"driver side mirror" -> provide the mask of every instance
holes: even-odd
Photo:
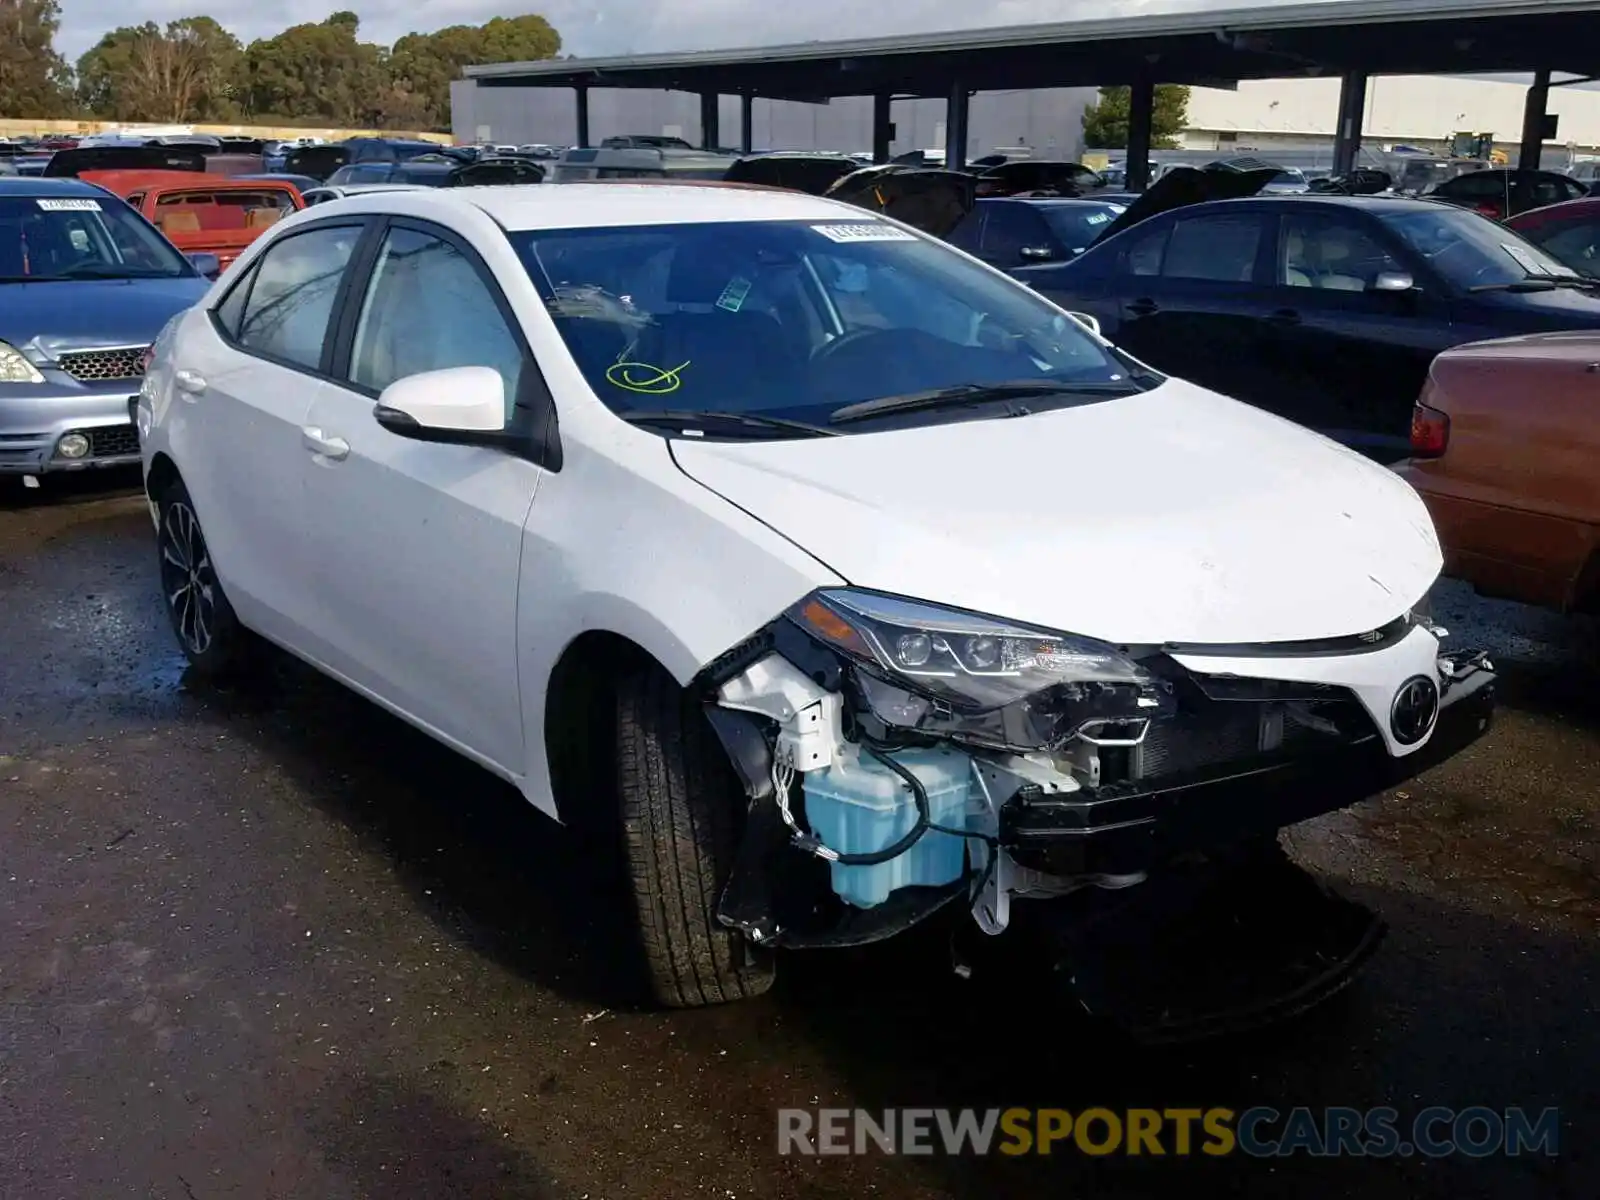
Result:
[[[506,446],[511,438],[506,430],[505,386],[499,371],[483,366],[460,366],[419,373],[396,380],[381,392],[374,410],[374,419],[386,430],[397,435],[423,441],[492,446]]]
[[[1053,260],[1056,256],[1055,251],[1047,246],[1025,246],[1020,249],[1019,254],[1020,258],[1027,261],[1046,261]]]
[[[197,272],[209,280],[215,280],[221,272],[221,263],[218,255],[208,252],[194,252],[186,256]]]
[[[1416,289],[1415,279],[1409,272],[1380,272],[1374,280],[1371,286],[1371,291],[1392,294],[1412,292]]]

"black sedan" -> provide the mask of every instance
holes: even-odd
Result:
[[[1463,206],[1498,220],[1503,220],[1526,211],[1579,198],[1587,193],[1586,185],[1558,172],[1509,169],[1485,169],[1462,174],[1439,185],[1427,194],[1430,198]]]
[[[1083,252],[1127,208],[1126,204],[1093,199],[1008,199],[978,199],[970,213],[947,238],[953,245],[1002,269],[1037,263],[1065,261]]]
[[[1217,201],[1174,208],[1117,231],[1068,263],[1015,268],[1011,273],[1067,309],[1092,314],[1110,340],[1152,366],[1287,417],[1386,460],[1406,454],[1411,413],[1435,354],[1457,344],[1530,332],[1600,328],[1600,288],[1507,228],[1467,210],[1429,201],[1382,197],[1293,196]]]

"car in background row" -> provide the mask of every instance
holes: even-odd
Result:
[[[1600,609],[1600,334],[1558,333],[1482,342],[1449,350],[1437,357],[1414,414],[1413,457],[1396,469],[1423,496],[1441,537],[1447,574],[1467,581],[1481,593],[1568,612]]]
[[[609,179],[665,178],[680,179],[723,180],[738,157],[669,144],[647,144],[645,138],[630,138],[607,138],[600,148],[571,148],[558,159],[549,175],[550,183],[565,183]],[[683,139],[663,138],[660,143],[677,143]]]
[[[953,245],[1004,270],[1027,265],[1063,261],[1079,255],[1095,241],[1100,232],[1126,211],[1126,205],[1093,199],[1043,198],[978,199],[970,214],[947,237]]]
[[[1507,225],[1563,263],[1586,276],[1600,278],[1600,195],[1528,211],[1511,218]]]
[[[305,204],[308,207],[354,195],[380,191],[413,190],[422,185],[411,183],[367,183],[365,184],[343,184],[335,185],[327,184],[307,190],[301,194]]]
[[[1015,268],[1012,273],[1064,307],[1096,317],[1108,339],[1153,366],[1311,427],[1388,462],[1408,453],[1412,408],[1436,353],[1459,344],[1524,333],[1600,327],[1600,298],[1594,284],[1511,230],[1472,212],[1426,200],[1318,195],[1205,202],[1164,211],[1126,228],[1131,219],[1159,208],[1162,195],[1154,189],[1110,228],[1125,227],[1068,262]],[[1187,177],[1174,173],[1159,186],[1173,189]]]
[[[140,455],[129,406],[140,388],[147,351],[168,319],[201,300],[210,285],[201,272],[132,208],[96,185],[74,179],[0,178],[0,475],[38,476],[45,473],[135,463]]]
[[[157,226],[173,245],[193,259],[202,254],[214,255],[218,263],[212,275],[226,269],[249,243],[281,218],[305,207],[300,192],[287,183],[222,178],[190,172],[144,171],[88,171],[80,178],[112,191]]]
[[[1563,174],[1549,171],[1525,171],[1512,169],[1484,169],[1460,175],[1441,184],[1426,194],[1429,198],[1469,208],[1483,215],[1500,220],[1534,209],[1579,198],[1587,194],[1586,186]]]

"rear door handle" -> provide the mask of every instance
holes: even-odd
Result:
[[[302,428],[302,441],[304,446],[315,454],[333,461],[340,461],[346,458],[351,450],[348,442],[341,438],[327,436],[321,428],[307,426]]]
[[[1141,317],[1152,315],[1159,311],[1159,307],[1153,300],[1140,298],[1127,304],[1126,309],[1130,316]]]
[[[178,369],[174,375],[174,381],[177,388],[186,393],[197,396],[204,393],[206,389],[206,382],[200,374],[190,369]]]
[[[1297,311],[1290,309],[1281,309],[1268,314],[1264,319],[1271,324],[1281,326],[1295,326],[1301,324],[1302,318]]]

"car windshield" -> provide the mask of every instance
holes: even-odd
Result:
[[[1465,288],[1515,284],[1529,278],[1557,278],[1574,276],[1575,272],[1509,228],[1479,214],[1427,202],[1418,202],[1416,207],[1382,212],[1381,220],[1419,254],[1452,285]]]
[[[615,412],[671,409],[744,413],[824,424],[843,407],[871,400],[1001,384],[1056,390],[1135,391],[1150,377],[1035,293],[969,260],[939,242],[874,219],[718,223],[517,232],[508,235],[545,299],[565,343],[596,394]],[[900,422],[938,419],[923,411]]]
[[[109,196],[10,196],[0,198],[0,282],[191,276],[195,273],[190,263],[155,230],[118,199]]]
[[[1075,251],[1087,248],[1115,218],[1125,211],[1125,206],[1109,204],[1046,204],[1039,206],[1049,227],[1062,244]]]

